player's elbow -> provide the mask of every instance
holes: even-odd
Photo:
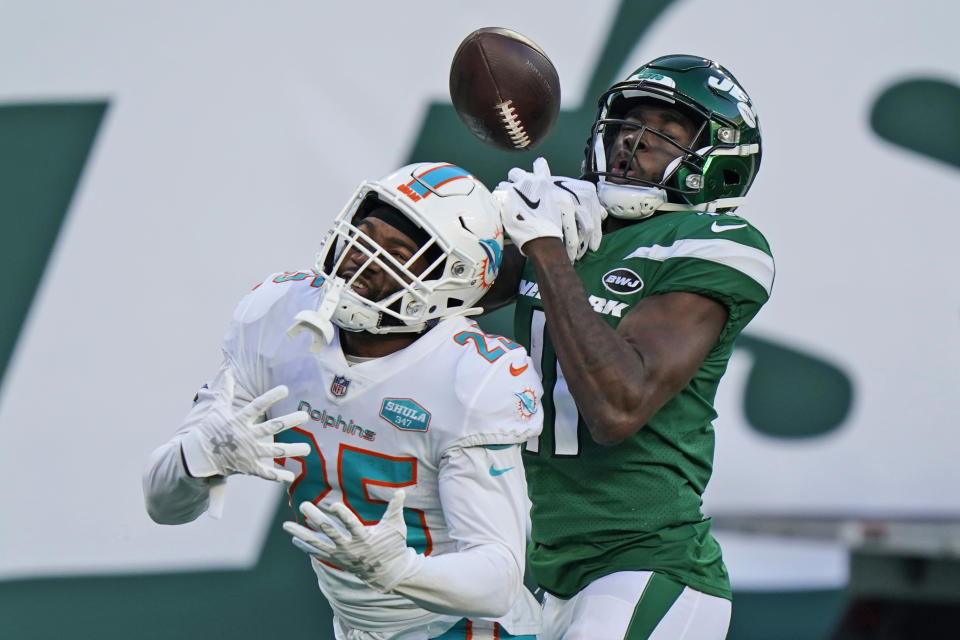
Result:
[[[194,520],[204,511],[191,506],[181,505],[173,505],[166,499],[162,496],[155,496],[145,492],[145,505],[148,516],[157,524],[166,525],[174,525],[183,524]]]
[[[182,524],[181,520],[176,518],[170,513],[164,510],[157,504],[147,499],[146,501],[146,510],[149,516],[156,524],[167,525]]]
[[[586,418],[588,429],[592,439],[601,446],[615,446],[634,434],[642,428],[650,416],[643,408],[639,400],[622,403],[618,406],[608,405]]]
[[[495,606],[490,608],[489,611],[479,615],[478,617],[493,618],[500,618],[508,614],[512,606],[512,598],[506,597],[506,593],[504,592],[499,599]]]
[[[474,584],[477,590],[470,599],[473,610],[467,614],[472,617],[498,618],[507,614],[514,606],[516,597],[523,585],[523,577],[522,570],[512,555],[508,550],[489,545],[485,550],[487,566],[483,572],[485,578],[476,580]]]
[[[503,575],[503,582],[492,581],[485,586],[486,593],[476,599],[477,611],[471,612],[472,617],[499,618],[506,615],[513,607],[517,592],[522,585],[522,577],[515,566],[511,569],[507,569],[507,575]]]
[[[636,426],[631,422],[618,422],[605,421],[597,423],[588,423],[590,435],[594,442],[602,446],[614,446],[619,444],[642,427],[643,424]]]
[[[678,393],[688,381],[676,379],[667,379],[662,376],[648,376],[643,384],[619,389],[619,393],[606,399],[602,402],[593,403],[593,411],[585,417],[591,437],[600,446],[615,446],[640,431],[667,402]]]
[[[182,524],[195,520],[207,507],[206,489],[203,494],[189,496],[185,499],[183,495],[178,495],[177,490],[178,484],[176,480],[171,480],[164,475],[162,466],[157,465],[148,465],[142,476],[142,487],[145,506],[148,516],[157,524],[169,525]]]

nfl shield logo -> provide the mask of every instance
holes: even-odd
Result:
[[[348,389],[350,382],[345,376],[335,376],[331,385],[330,392],[337,397],[341,397],[345,395]]]

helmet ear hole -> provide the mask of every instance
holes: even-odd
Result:
[[[737,172],[727,169],[723,169],[723,181],[726,186],[738,185],[741,181],[740,176]]]

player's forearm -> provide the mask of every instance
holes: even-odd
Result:
[[[142,482],[147,512],[153,520],[159,524],[180,524],[193,521],[207,509],[209,502],[210,480],[203,478],[192,478],[185,472],[178,441],[173,440],[155,450],[151,455],[143,474]]]
[[[641,355],[594,311],[588,302],[586,290],[570,263],[561,243],[552,237],[529,241],[524,249],[535,270],[540,294],[553,344],[566,381],[594,440],[601,444],[615,444],[640,428],[649,417],[644,411],[644,382],[647,371]]]
[[[392,591],[397,594],[402,595],[424,609],[439,613],[472,617],[499,618],[510,610],[522,584],[522,575],[516,562],[508,551],[489,543],[463,551],[437,556],[422,557],[415,572],[402,580]]]

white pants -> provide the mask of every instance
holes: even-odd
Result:
[[[486,620],[472,620],[462,619],[451,627],[449,622],[439,621],[423,626],[415,627],[397,632],[373,632],[349,628],[338,618],[334,615],[333,626],[336,640],[426,640],[430,639],[443,640],[535,640],[533,635],[513,636],[497,623]]]
[[[725,640],[729,625],[731,612],[731,601],[703,593],[682,585],[662,575],[647,571],[614,573],[595,580],[572,597],[565,600],[545,593],[543,605],[543,630],[537,640]]]

